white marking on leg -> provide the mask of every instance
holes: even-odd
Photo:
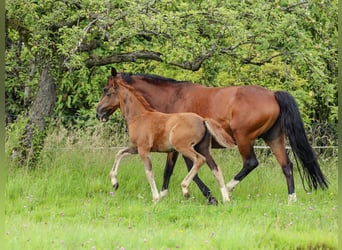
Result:
[[[158,190],[154,179],[154,175],[152,170],[146,170],[146,175],[150,185],[152,193],[153,201],[154,203],[158,203],[157,202],[160,198]]]
[[[229,192],[226,186],[225,187],[224,178],[221,169],[218,165],[217,168],[218,169],[213,169],[212,172],[213,174],[216,178],[219,184],[222,196],[223,202],[225,203],[230,201],[229,194]]]
[[[230,201],[229,193],[225,185],[224,187],[220,188],[223,200],[223,203],[231,202]]]
[[[205,158],[203,157],[199,158],[194,158],[193,161],[193,166],[184,179],[181,184],[182,190],[184,196],[187,197],[189,196],[189,192],[188,188],[195,175],[196,175],[200,167],[204,164],[205,160]]]
[[[288,197],[288,204],[292,204],[296,202],[297,200],[296,193],[291,193],[293,194],[289,194]]]
[[[226,185],[229,192],[233,190],[237,184],[239,184],[240,181],[233,179],[228,183],[226,184],[228,185]]]
[[[184,196],[189,196],[189,192],[188,188],[190,184],[190,183],[195,175],[196,175],[197,171],[197,169],[194,165],[190,171],[188,173],[184,179],[181,184],[182,191]]]
[[[159,194],[154,178],[154,174],[152,168],[152,164],[151,160],[149,156],[149,151],[145,151],[142,149],[140,149],[139,154],[143,162],[145,170],[146,176],[150,185],[152,193],[153,201],[155,204],[160,198]]]
[[[126,152],[124,152],[130,148],[124,148],[117,153],[115,157],[115,161],[112,168],[110,172],[110,176],[112,185],[115,186],[118,184],[117,177],[118,170],[120,162],[123,158],[131,154],[132,153]]]
[[[168,189],[166,189],[160,192],[160,197],[165,197],[167,195],[168,191]]]

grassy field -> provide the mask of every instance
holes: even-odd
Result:
[[[10,164],[5,194],[6,198],[5,212],[7,249],[211,249],[337,249],[338,228],[337,173],[337,158],[319,159],[324,172],[328,177],[331,185],[329,190],[306,193],[303,189],[297,170],[295,170],[295,178],[298,202],[292,205],[287,205],[287,191],[285,179],[273,156],[268,156],[263,152],[258,151],[260,166],[252,173],[233,191],[231,203],[210,207],[193,182],[190,186],[192,197],[187,200],[183,198],[180,183],[186,172],[183,161],[179,160],[172,178],[168,196],[153,206],[151,192],[140,159],[136,156],[123,160],[118,177],[120,188],[113,194],[108,174],[118,148],[89,148],[89,143],[64,143],[62,148],[52,147],[44,151],[44,155],[36,171],[14,167]],[[237,150],[213,150],[214,156],[224,172],[225,180],[227,183],[242,166]],[[161,187],[165,154],[152,154],[157,186]],[[206,166],[200,171],[200,175],[212,190],[216,198],[221,199],[218,185]]]

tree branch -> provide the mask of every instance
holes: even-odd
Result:
[[[193,71],[198,71],[205,60],[213,56],[213,55],[217,49],[217,44],[218,46],[219,41],[222,37],[223,32],[225,28],[225,25],[222,30],[217,34],[215,43],[203,54],[199,56],[192,62],[187,61],[184,63],[176,63],[172,62],[169,64],[176,66],[181,67],[181,68]]]
[[[244,58],[240,61],[245,64],[250,64],[260,66],[265,65],[263,64],[271,62],[273,58],[278,57],[284,54],[282,53],[279,53],[275,54],[261,61],[256,62],[251,60],[253,60],[253,58]]]
[[[282,10],[286,12],[290,12],[295,8],[298,6],[302,6],[300,7],[305,8],[305,4],[306,5],[309,3],[306,1],[302,1],[304,2],[295,3],[297,4],[290,5],[286,7],[281,7],[281,11]]]
[[[94,55],[86,61],[86,66],[89,68],[96,66],[100,66],[107,65],[112,63],[129,62],[134,62],[140,59],[149,60],[153,60],[162,62],[161,56],[162,54],[158,52],[142,50],[143,51],[136,51],[132,52],[100,57]],[[169,64],[175,66],[185,69],[193,71],[198,71],[205,60],[209,58],[214,54],[217,49],[218,43],[222,36],[223,28],[217,35],[215,43],[206,51],[191,62],[187,61],[183,63],[174,62],[170,62]]]
[[[112,63],[129,62],[134,62],[138,60],[139,59],[162,61],[161,56],[160,58],[161,54],[159,52],[147,51],[144,50],[140,51],[136,51],[128,53],[116,54],[115,55],[99,57],[94,55],[93,57],[89,58],[86,62],[86,66],[89,68],[96,66],[100,66],[107,65]]]

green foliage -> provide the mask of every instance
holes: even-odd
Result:
[[[31,100],[36,93],[40,67],[48,62],[53,68],[54,75],[58,83],[58,98],[55,115],[66,117],[66,124],[73,125],[77,124],[75,116],[86,114],[91,117],[112,63],[126,71],[152,73],[183,80],[189,80],[210,86],[219,86],[253,84],[261,85],[275,90],[280,89],[287,90],[295,96],[301,108],[307,126],[319,122],[327,122],[333,124],[337,122],[337,1],[322,1],[300,2],[292,0],[284,1],[134,1],[113,1],[101,2],[93,0],[85,0],[68,2],[47,0],[36,2],[16,1],[7,2],[6,24],[8,45],[6,49],[6,112],[14,116],[29,108],[26,99]],[[141,57],[124,58],[123,55],[139,51],[148,51],[160,54],[159,60]],[[92,59],[100,61],[109,56],[116,58],[104,63],[104,67],[94,67],[87,64]],[[25,87],[31,87],[31,94],[29,98],[23,94]]]
[[[32,168],[40,159],[40,153],[43,149],[44,145],[44,141],[46,134],[46,130],[42,131],[36,126],[29,122],[29,118],[22,115],[17,118],[16,123],[10,124],[6,129],[6,138],[5,143],[6,153],[6,157],[14,162],[19,166]]]
[[[13,153],[13,149],[19,148],[20,146],[20,140],[23,131],[27,125],[28,121],[28,117],[23,116],[19,116],[17,119],[16,123],[10,124],[10,125],[6,127],[5,149],[5,153],[7,158],[16,157],[12,155]]]

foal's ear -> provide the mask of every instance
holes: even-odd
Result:
[[[117,72],[115,68],[113,66],[111,69],[111,75],[115,77],[117,74]]]

